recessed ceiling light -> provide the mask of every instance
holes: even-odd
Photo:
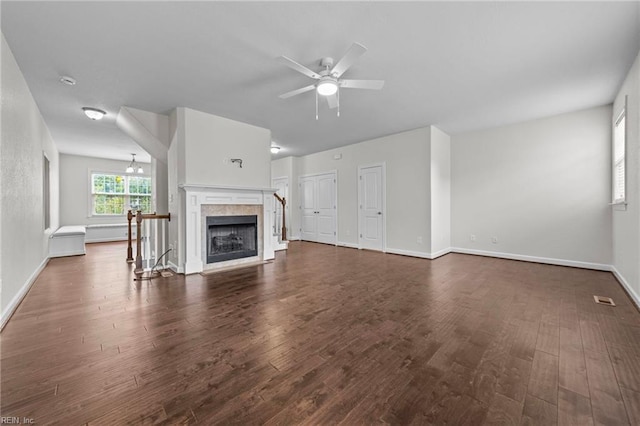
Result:
[[[74,78],[67,76],[61,76],[59,80],[62,83],[67,85],[72,86],[76,84],[76,80]]]
[[[106,112],[99,109],[88,107],[83,107],[82,109],[87,117],[91,119],[92,120],[99,120],[103,118],[106,113]]]

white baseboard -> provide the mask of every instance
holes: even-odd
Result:
[[[532,256],[507,253],[496,252],[480,250],[452,247],[450,252],[465,254],[477,255],[482,256],[499,258],[512,260],[516,260],[554,265],[574,267],[586,269],[605,271],[611,271],[611,265],[586,262],[561,259]]]
[[[619,282],[633,301],[638,309],[640,309],[640,298],[638,294],[634,291],[630,285],[617,269],[612,264],[611,271],[614,276]]]
[[[174,264],[170,261],[167,261],[167,265],[169,268],[170,269],[176,273],[183,274],[184,272],[183,268],[181,268]]]
[[[432,253],[431,254],[431,259],[435,259],[442,256],[450,253],[452,249],[449,247]]]
[[[442,256],[451,252],[450,248],[443,249],[434,253],[430,253],[418,252],[409,250],[389,248],[386,248],[385,251],[386,253],[402,255],[421,258],[428,259],[432,260]]]
[[[359,247],[357,244],[351,243],[337,241],[337,246],[351,248],[355,249],[359,249]]]
[[[4,311],[1,316],[0,321],[0,331],[4,328],[7,323],[26,295],[42,271],[46,266],[50,259],[47,256],[36,269],[29,277],[22,287],[9,303]]]
[[[430,259],[431,259],[431,253],[418,252],[409,250],[399,249],[389,248],[387,248],[384,250],[386,253],[402,255],[421,258]]]
[[[99,238],[85,239],[85,243],[93,243],[110,242],[127,241],[128,237],[108,237],[104,238]],[[132,240],[135,241],[135,240],[136,239]]]

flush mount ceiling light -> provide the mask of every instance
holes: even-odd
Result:
[[[132,153],[132,160],[128,167],[126,169],[126,173],[134,173],[134,171],[135,171],[140,174],[144,173],[144,171],[142,167],[136,162],[135,157],[136,154]]]
[[[273,154],[277,154],[280,150],[282,148],[278,147],[280,146],[272,145],[270,149],[270,152]]]
[[[106,112],[99,109],[88,107],[83,107],[82,109],[87,117],[91,119],[92,120],[99,120],[103,118],[106,114]]]
[[[330,96],[335,94],[338,90],[338,85],[336,79],[327,76],[322,78],[318,84],[316,89],[319,94],[323,96]]]
[[[76,84],[76,80],[74,78],[67,76],[61,76],[59,80],[62,83],[66,85],[72,86]]]

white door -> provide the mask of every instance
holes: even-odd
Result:
[[[285,213],[285,226],[289,229],[288,225],[290,220],[289,211],[289,181],[288,177],[280,177],[272,180],[272,187],[277,189],[276,193],[286,200]],[[282,204],[278,200],[274,200],[274,234],[281,238],[282,236]]]
[[[361,248],[382,251],[383,247],[384,202],[383,197],[383,171],[382,165],[374,165],[376,166],[359,167],[359,199],[360,203],[359,208],[359,240]]]
[[[328,173],[326,174],[300,177],[299,182],[300,209],[301,221],[300,232],[302,240],[332,244],[336,244],[337,239],[336,214],[337,209],[336,202],[336,173]]]
[[[336,244],[336,202],[335,191],[336,183],[335,174],[329,174],[317,176],[317,195],[316,199],[317,233],[317,237],[316,241],[331,244]]]
[[[300,177],[300,183],[299,194],[300,200],[301,222],[300,231],[302,240],[312,241],[316,241],[317,235],[317,220],[315,200],[316,198],[316,177]]]

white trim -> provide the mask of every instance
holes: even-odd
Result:
[[[49,258],[47,256],[31,275],[22,287],[9,303],[2,313],[0,320],[0,331],[3,329],[27,294],[39,275],[49,262]]]
[[[453,250],[450,248],[446,248],[434,253],[430,253],[420,252],[408,250],[399,249],[387,248],[385,252],[387,253],[415,257],[433,260],[447,254]]]
[[[183,269],[177,266],[173,263],[171,261],[167,261],[167,267],[176,273],[183,274]]]
[[[204,192],[225,190],[234,191],[252,191],[269,192],[274,193],[278,190],[276,188],[254,187],[228,186],[213,185],[201,184],[179,184],[177,187],[186,191],[199,192]]]
[[[358,249],[360,248],[358,244],[344,242],[338,241],[336,245],[340,247],[344,247],[349,248]]]
[[[452,249],[450,247],[438,251],[434,253],[431,253],[431,259],[435,259],[444,255],[451,253]]]
[[[386,253],[393,254],[402,255],[421,258],[428,259],[432,259],[432,257],[431,253],[427,253],[408,250],[390,248],[386,248]]]
[[[618,281],[635,304],[637,309],[640,309],[640,296],[634,291],[630,285],[626,280],[620,273],[615,266],[611,265],[610,270],[614,276]]]
[[[572,267],[604,271],[611,271],[611,265],[586,262],[562,259],[540,257],[534,256],[505,253],[480,250],[452,247],[450,252],[465,254],[477,255],[482,256],[499,258],[513,260],[525,261],[529,262]]]

